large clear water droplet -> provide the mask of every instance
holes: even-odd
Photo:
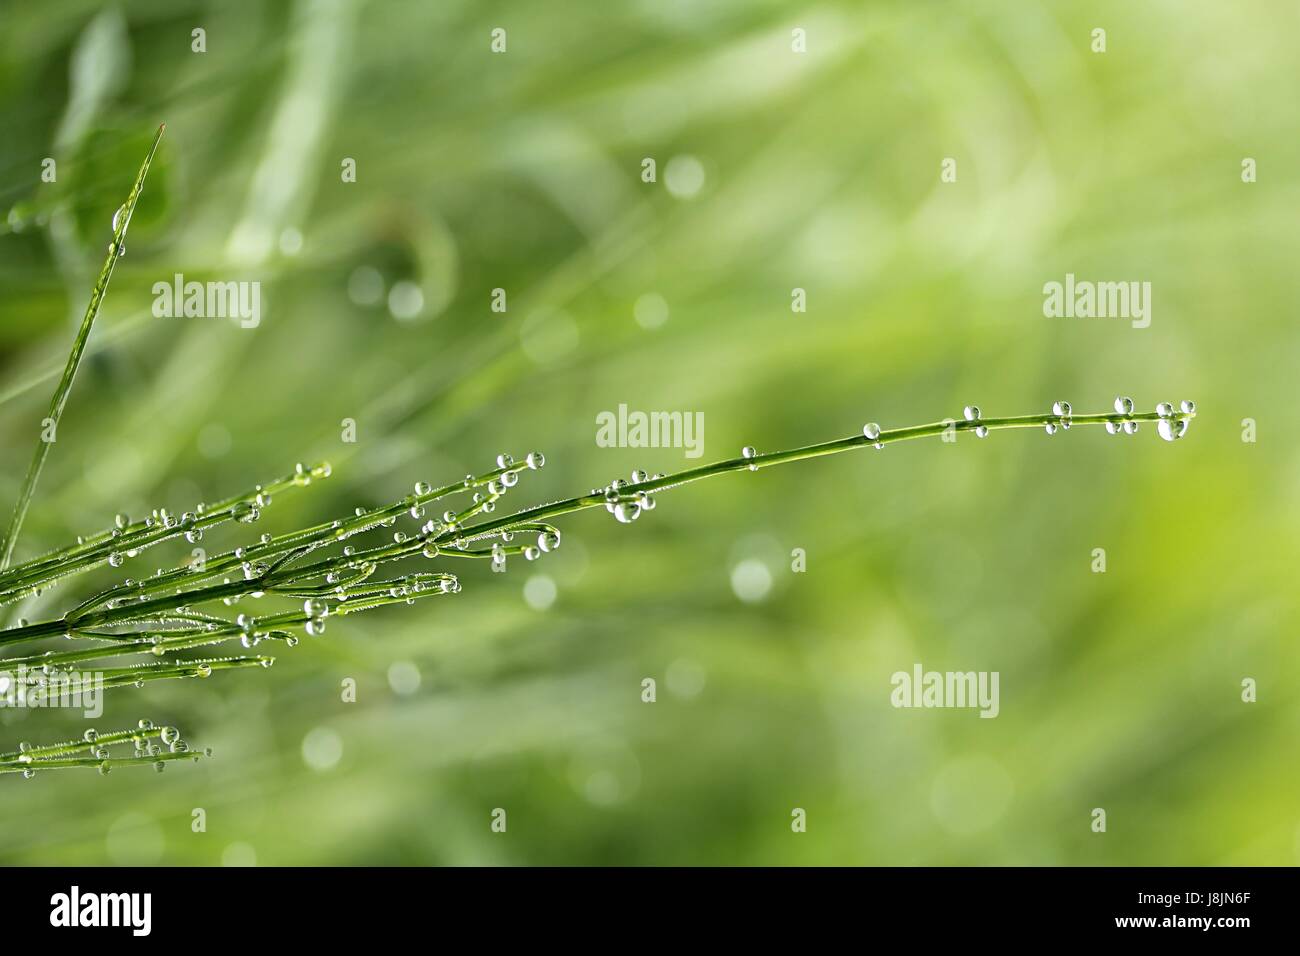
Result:
[[[1161,438],[1167,441],[1175,441],[1182,437],[1186,433],[1187,427],[1187,421],[1163,418],[1157,422],[1157,430]]]

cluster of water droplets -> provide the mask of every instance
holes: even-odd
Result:
[[[1161,438],[1167,441],[1175,441],[1185,436],[1188,426],[1188,420],[1184,418],[1176,418],[1171,403],[1163,402],[1157,405],[1155,410],[1159,418],[1157,422],[1157,431]],[[1180,411],[1185,415],[1194,415],[1197,407],[1192,400],[1183,400],[1180,404]]]
[[[630,482],[617,478],[603,489],[592,489],[592,494],[603,494],[607,511],[613,515],[618,522],[628,524],[636,520],[642,513],[653,510],[656,503],[652,495],[647,490],[629,490],[629,485],[634,486],[653,480],[659,480],[665,476],[659,472],[652,477],[643,471],[636,469],[631,472]],[[753,457],[753,449],[747,449],[752,453],[744,457]]]
[[[1165,402],[1156,404],[1155,411],[1159,417],[1157,423],[1157,432],[1162,439],[1173,442],[1184,436],[1187,430],[1188,422],[1186,418],[1176,417],[1172,404]],[[1138,431],[1139,423],[1131,418],[1136,406],[1131,398],[1124,396],[1117,396],[1114,402],[1114,409],[1117,415],[1124,416],[1122,421],[1108,421],[1104,424],[1109,434],[1134,434]],[[1196,408],[1195,403],[1189,400],[1185,400],[1180,403],[1180,410],[1183,415],[1194,415]]]
[[[979,438],[987,437],[989,430],[986,426],[982,424],[982,414],[979,406],[973,405],[964,406],[963,415],[966,421],[975,423],[973,430],[975,435]]]
[[[483,491],[475,490],[471,499],[472,507],[466,511],[475,514],[495,512],[497,501],[518,484],[519,474],[523,467],[538,471],[545,466],[545,455],[535,450],[526,455],[522,466],[518,465],[512,455],[503,452],[496,457],[497,474],[481,486],[480,479],[471,474],[465,475],[461,486],[466,490],[482,486]],[[419,530],[425,543],[421,553],[430,560],[442,556],[447,545],[441,545],[435,540],[439,535],[450,534],[457,535],[450,543],[448,553],[465,550],[471,544],[468,538],[460,534],[468,517],[449,509],[441,515],[441,521],[429,519]],[[407,499],[410,516],[418,520],[425,516],[425,498],[435,491],[427,482],[419,481],[414,486],[414,494]],[[504,570],[506,554],[503,548],[494,543],[491,554],[494,570]],[[395,542],[401,543],[406,540],[405,534],[399,532],[394,535]],[[508,531],[502,533],[502,539],[508,542],[512,536]],[[530,560],[537,555],[525,551]]]
[[[1106,431],[1110,434],[1121,434],[1133,435],[1139,430],[1139,423],[1128,417],[1133,415],[1135,408],[1134,400],[1125,396],[1116,396],[1113,405],[1116,414],[1124,416],[1124,420],[1118,422],[1108,420],[1105,424]]]
[[[208,512],[205,504],[199,503],[193,512],[186,511],[177,517],[165,507],[155,509],[143,520],[143,530],[161,529],[181,532],[188,543],[195,544],[202,540],[205,531],[200,522]],[[241,523],[253,523],[261,517],[262,510],[271,504],[272,496],[259,484],[249,497],[230,506],[230,517]],[[308,485],[317,477],[328,477],[332,467],[326,462],[310,468],[298,462],[292,479],[295,485]],[[108,534],[113,539],[120,538],[132,532],[132,520],[127,513],[117,513]],[[107,561],[112,568],[121,567],[126,559],[136,557],[139,549],[124,548],[110,553]],[[77,544],[82,546],[86,539],[78,535]]]
[[[319,636],[323,634],[325,629],[325,620],[330,610],[328,603],[318,599],[310,598],[303,603],[303,611],[307,618],[305,625],[305,632],[312,636]]]
[[[1044,426],[1047,435],[1053,435],[1059,430],[1069,430],[1072,422],[1072,408],[1070,403],[1066,401],[1056,401],[1051,407],[1051,414],[1058,420],[1046,422]]]
[[[114,756],[110,746],[123,745],[129,740],[133,748],[130,756],[133,763],[151,764],[159,773],[165,769],[164,754],[191,754],[193,760],[198,761],[202,756],[210,757],[214,754],[211,748],[194,752],[175,726],[165,726],[159,729],[149,719],[140,719],[135,732],[116,732],[101,734],[94,728],[86,728],[81,739],[49,747],[37,747],[28,742],[19,743],[17,762],[25,766],[21,775],[29,780],[42,768],[41,764],[44,759],[58,759],[83,750],[96,762],[99,774],[108,774],[113,768]]]

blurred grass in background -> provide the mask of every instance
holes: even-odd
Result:
[[[178,2],[0,5],[0,502],[10,506],[109,234],[109,223],[158,121],[169,127],[17,552],[19,559],[153,506],[183,509],[322,457],[335,464],[332,480],[274,503],[253,533],[322,520],[538,447],[549,459],[506,499],[511,509],[603,485],[633,468],[678,470],[682,451],[596,448],[595,415],[618,408],[704,412],[706,459],[934,419],[977,401],[989,415],[1043,411],[1063,397],[1084,413],[1131,393],[1141,407],[1194,397],[1201,413],[1185,442],[1111,438],[1097,430],[925,443],[726,478],[663,495],[655,512],[626,528],[593,511],[568,520],[560,552],[502,575],[460,566],[466,589],[454,599],[337,621],[263,671],[111,693],[98,728],[172,722],[218,759],[167,771],[4,778],[6,863],[487,863],[1294,864],[1300,851],[1295,566],[1296,205],[1300,160],[1294,129],[1298,11],[1270,3],[778,3]],[[892,709],[889,676],[919,661],[928,669],[1000,671],[1001,715]],[[152,285],[174,275],[263,282],[262,325],[151,316]],[[1041,288],[1066,274],[1153,283],[1153,323],[1043,318]],[[0,709],[4,745],[80,734],[81,714]],[[7,611],[37,619],[113,578],[108,572]],[[188,555],[180,546],[126,565],[137,577]],[[1241,678],[1259,681],[1259,703],[1240,702]],[[939,183],[942,158],[958,159],[958,182]],[[488,51],[493,27],[508,30],[508,53]],[[508,834],[489,832],[494,807],[508,810]],[[1089,832],[1093,807],[1107,809],[1108,833]],[[58,182],[40,184],[42,158],[57,159]],[[1259,183],[1242,184],[1242,158],[1258,160]],[[659,182],[640,182],[642,158],[657,159]],[[808,811],[808,833],[791,833],[791,808]],[[233,531],[204,539],[209,550],[240,543]],[[1092,28],[1107,29],[1108,52],[1090,52]],[[642,678],[658,680],[658,702],[641,703]],[[793,287],[807,289],[808,312],[790,312]],[[807,30],[808,53],[791,53],[792,28]],[[507,289],[508,313],[488,308],[495,287]],[[1106,548],[1108,572],[1091,573],[1093,548]],[[1258,443],[1240,440],[1245,417],[1258,420]],[[356,159],[357,182],[340,182],[343,158]],[[807,572],[791,573],[792,549],[806,549]],[[190,832],[194,807],[206,809],[207,832]]]

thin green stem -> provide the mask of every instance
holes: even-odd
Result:
[[[1070,427],[1112,424],[1120,427],[1126,422],[1157,422],[1163,417],[1156,412],[1147,413],[1071,415],[1044,414],[956,421],[951,419],[920,425],[881,431],[874,440],[861,434],[787,450],[724,460],[622,486],[611,500],[609,491],[598,491],[523,510],[472,526],[447,528],[432,539],[435,544],[441,545],[457,540],[470,541],[518,526],[617,502],[635,502],[640,495],[654,493],[730,472],[761,469],[787,463],[908,440],[974,431],[980,427],[993,431],[1020,428],[1044,428],[1049,425],[1059,426],[1068,421]],[[1196,413],[1175,411],[1170,417],[1175,421],[1190,421]]]
[[[151,766],[160,771],[165,762],[200,759],[211,756],[211,749],[200,751],[190,749],[174,726],[157,727],[145,719],[134,729],[97,734],[89,729],[82,738],[55,744],[33,746],[24,742],[19,750],[0,754],[0,774],[19,773],[29,778],[40,771],[56,769],[92,768],[106,774],[117,767],[134,767]],[[134,745],[131,756],[115,756],[112,749],[127,743]],[[84,752],[90,756],[76,756]]]
[[[163,123],[159,128],[138,173],[128,198],[115,217],[113,241],[109,244],[107,257],[97,279],[61,379],[54,393],[35,452],[19,494],[11,521],[0,552],[0,572],[8,568],[23,523],[59,423],[93,325],[98,314],[125,238],[129,224],[151,163],[165,128]]]

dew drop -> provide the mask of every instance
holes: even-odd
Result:
[[[1186,432],[1188,424],[1185,419],[1162,418],[1157,423],[1157,431],[1161,438],[1171,442],[1180,439]]]
[[[256,521],[260,516],[260,511],[252,502],[242,501],[232,507],[231,512],[236,521],[243,523],[251,523]]]

